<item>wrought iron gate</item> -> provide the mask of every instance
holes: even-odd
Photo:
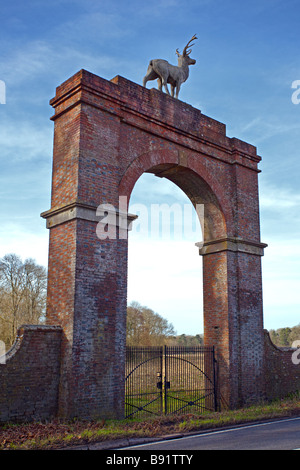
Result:
[[[206,411],[216,411],[218,407],[216,389],[216,363],[213,347],[126,347],[125,399],[125,414],[127,418],[143,414],[153,414],[157,415],[188,412],[199,413]]]

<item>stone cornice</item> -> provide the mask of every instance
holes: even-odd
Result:
[[[203,256],[224,251],[241,252],[255,255],[260,256],[264,256],[264,250],[268,245],[264,243],[251,241],[236,237],[227,237],[208,241],[196,243],[196,245],[199,249],[199,254]]]
[[[51,209],[40,214],[42,218],[46,219],[46,227],[50,229],[56,226],[75,219],[82,219],[98,223],[101,222],[101,217],[105,217],[106,213],[115,215],[115,218],[109,218],[109,220],[115,221],[117,226],[123,229],[131,230],[131,224],[138,216],[120,211],[117,209],[109,208],[108,205],[93,206],[77,201],[57,208]]]

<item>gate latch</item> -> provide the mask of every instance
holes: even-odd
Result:
[[[157,372],[157,378],[159,381],[157,383],[157,388],[161,390],[162,390],[163,381],[162,380],[162,376],[161,372]],[[165,391],[167,389],[170,389],[170,382],[165,380],[164,383],[165,387]]]
[[[157,384],[157,388],[161,390],[162,388],[162,376],[161,372],[157,372],[157,377],[158,381]]]

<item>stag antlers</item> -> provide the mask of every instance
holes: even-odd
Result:
[[[195,44],[190,44],[192,41],[198,39],[196,35],[196,33],[187,44],[184,49],[182,55],[183,56],[187,56],[191,53],[192,49],[190,48]],[[181,54],[179,52],[178,47],[176,50],[176,53],[179,57]],[[189,51],[188,48],[188,47],[190,47]]]

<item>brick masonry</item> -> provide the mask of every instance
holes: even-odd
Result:
[[[292,394],[296,391],[300,392],[300,364],[298,363],[300,359],[300,351],[290,348],[279,348],[274,345],[271,340],[268,332],[264,329],[265,353],[266,360],[265,379],[266,395],[270,400],[278,398],[283,398],[290,394]],[[296,353],[296,362],[294,365],[292,358],[293,353]]]
[[[17,338],[12,348],[7,352],[3,361],[0,365],[0,422],[15,421],[19,422],[52,418],[57,415],[60,371],[60,351],[62,331],[60,327],[25,325],[18,330]]]
[[[234,408],[266,398],[270,390],[265,381],[270,352],[266,345],[263,327],[261,260],[265,246],[260,239],[258,187],[259,157],[254,146],[234,138],[227,137],[225,125],[204,115],[198,110],[155,89],[147,89],[118,76],[109,82],[82,69],[56,89],[56,95],[50,102],[54,109],[54,139],[51,208],[42,214],[50,231],[47,315],[47,325],[62,329],[57,416],[71,418],[121,418],[124,413],[124,370],[126,334],[127,274],[127,239],[124,235],[124,223],[133,219],[119,214],[126,213],[132,189],[140,176],[146,171],[173,182],[185,192],[193,204],[204,204],[204,243],[198,250],[203,259],[204,331],[205,345],[215,346],[219,372],[219,392],[224,405]],[[118,220],[113,228],[120,237],[99,239],[96,229],[101,218],[96,214],[99,204],[107,204],[118,209]],[[119,207],[120,196],[125,204]]]
[[[199,252],[203,256],[204,302],[204,329],[205,343],[216,347],[219,364],[220,395],[231,408],[258,400],[265,396],[264,376],[265,366],[262,299],[261,258],[265,246],[260,240],[258,187],[259,157],[254,146],[234,138],[227,137],[225,125],[202,114],[199,110],[154,89],[146,89],[119,76],[107,81],[82,69],[59,87],[51,103],[55,110],[52,202],[50,211],[44,214],[50,229],[48,323],[61,325],[67,335],[62,352],[63,359],[60,405],[61,415],[100,416],[123,416],[123,382],[127,278],[127,240],[98,240],[95,231],[96,222],[91,215],[98,205],[105,203],[118,207],[120,195],[129,201],[131,192],[138,178],[145,172],[151,172],[160,177],[168,178],[181,188],[194,204],[205,204],[204,245]],[[90,219],[75,217],[69,220],[71,207],[79,209],[79,205],[90,209]],[[62,213],[60,223],[55,222],[54,216],[57,211]]]
[[[194,204],[205,204],[204,247],[199,250],[204,259],[204,332],[206,345],[215,345],[219,359],[221,394],[231,407],[257,400],[264,396],[263,372],[264,365],[262,321],[262,299],[260,259],[264,246],[260,240],[257,165],[261,159],[253,146],[234,138],[227,138],[225,125],[204,115],[198,110],[153,89],[149,90],[120,77],[107,81],[86,71],[82,70],[58,87],[51,103],[55,110],[53,118],[55,124],[53,164],[53,179],[51,209],[45,214],[50,232],[48,312],[48,324],[60,324],[65,332],[62,354],[63,361],[60,400],[60,414],[71,416],[123,416],[123,392],[127,271],[127,240],[99,240],[96,235],[96,222],[92,216],[99,204],[106,203],[118,207],[120,195],[128,200],[138,178],[145,172],[151,172],[160,177],[168,178],[181,188]],[[78,210],[80,206],[90,210],[90,219],[71,216],[71,208]]]

